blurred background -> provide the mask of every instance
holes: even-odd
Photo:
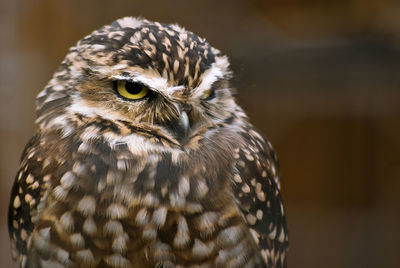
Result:
[[[11,261],[6,220],[9,193],[23,148],[34,131],[34,98],[50,78],[71,45],[93,30],[122,16],[142,16],[151,20],[179,24],[203,37],[230,57],[234,73],[233,86],[238,89],[237,99],[249,114],[251,121],[267,135],[275,147],[281,162],[282,178],[282,190],[287,209],[290,240],[289,267],[400,267],[399,241],[400,237],[400,2],[396,0],[277,0],[136,1],[77,0],[61,1],[41,0],[31,1],[13,0],[0,0],[0,258],[2,267],[14,267]]]

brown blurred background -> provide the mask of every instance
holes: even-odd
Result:
[[[235,77],[233,84],[238,90],[237,99],[247,111],[253,123],[266,134],[274,145],[281,161],[283,194],[287,208],[291,247],[289,257],[289,267],[400,267],[399,241],[400,233],[400,2],[396,0],[276,0],[138,1],[74,0],[64,1],[38,0],[34,1],[0,0],[0,185],[0,267],[12,267],[6,224],[6,215],[10,189],[18,166],[19,158],[25,144],[34,131],[34,98],[50,78],[70,46],[93,30],[122,16],[140,16],[168,23],[177,22],[206,39],[230,57]]]

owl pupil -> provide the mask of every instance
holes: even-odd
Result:
[[[126,88],[127,92],[129,92],[131,94],[136,94],[140,93],[143,88],[143,85],[138,83],[128,82],[126,84]]]

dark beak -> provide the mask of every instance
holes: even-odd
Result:
[[[176,140],[182,145],[187,141],[188,136],[190,132],[190,127],[191,129],[189,115],[191,111],[191,107],[183,104],[179,114],[179,118],[174,122],[171,122],[169,126],[170,131],[174,134]]]

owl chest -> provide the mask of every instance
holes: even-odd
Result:
[[[49,254],[59,261],[91,265],[109,265],[117,267],[153,267],[157,264],[189,266],[198,263],[210,264],[221,263],[234,258],[238,254],[246,259],[253,253],[254,245],[230,194],[229,178],[232,169],[221,156],[207,157],[197,154],[178,157],[170,152],[137,155],[131,152],[125,145],[114,151],[103,144],[87,146],[77,142],[76,147],[71,147],[72,152],[55,166],[49,165],[46,169],[55,171],[45,179],[50,184],[42,199],[46,200],[38,210],[39,218],[32,236],[32,248],[45,258]]]
[[[224,262],[234,260],[237,255],[244,259],[252,256],[254,248],[246,229],[235,209],[229,205],[223,208],[208,210],[203,208],[200,212],[192,213],[172,210],[163,205],[151,207],[140,204],[129,208],[116,203],[111,203],[107,206],[99,206],[105,213],[94,213],[94,215],[85,216],[79,211],[70,212],[66,210],[54,224],[46,247],[52,248],[59,252],[68,251],[72,263],[98,265],[109,265],[119,267],[153,267],[161,263],[166,267],[180,265],[185,267],[199,263],[212,266],[218,263],[223,266]],[[43,248],[44,243],[40,243],[40,239],[35,239],[36,245]],[[39,236],[43,234],[43,230],[38,230]],[[119,266],[115,263],[125,263],[126,265]]]
[[[185,265],[199,261],[206,263],[214,263],[224,245],[230,248],[240,245],[251,249],[251,243],[245,239],[244,227],[233,203],[222,190],[218,196],[214,193],[206,174],[194,170],[190,171],[177,167],[167,155],[162,160],[141,162],[130,159],[111,167],[101,166],[102,170],[95,165],[95,160],[75,163],[70,171],[64,173],[48,199],[53,205],[48,207],[42,215],[43,221],[53,220],[51,241],[62,249],[73,249],[71,258],[79,262],[93,256],[93,263],[105,262],[109,264],[113,262],[146,265],[152,266],[158,263],[171,264],[179,263]],[[57,192],[61,189],[69,192],[64,198]]]

